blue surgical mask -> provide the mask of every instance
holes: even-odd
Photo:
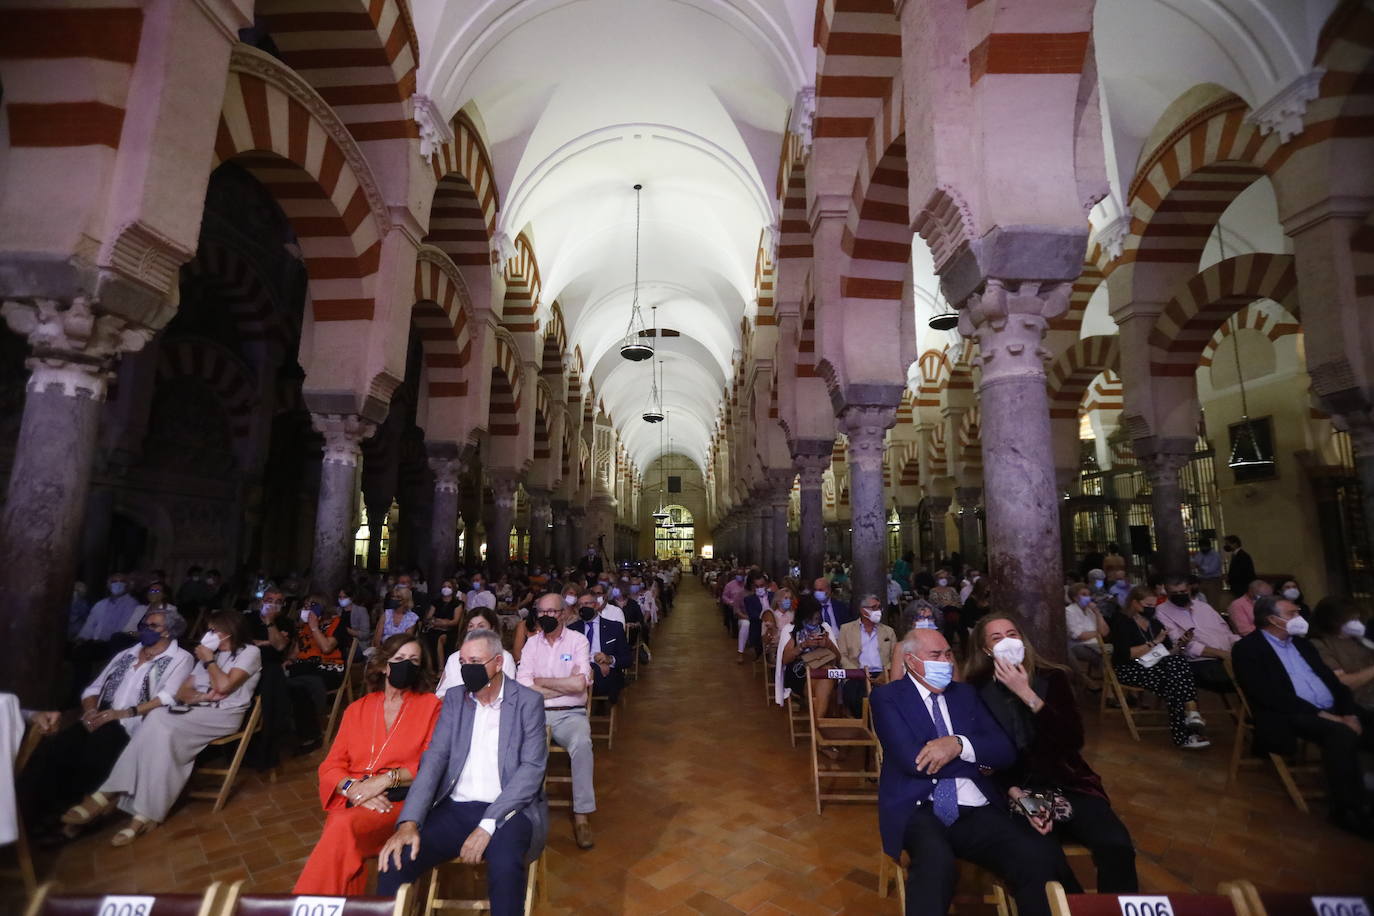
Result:
[[[951,683],[953,676],[953,662],[930,660],[923,660],[924,671],[923,678],[932,688],[942,690]]]
[[[781,606],[782,610],[786,611],[790,611],[792,607],[792,600],[789,598],[782,598],[781,601]]]
[[[817,590],[812,593],[817,601],[824,603],[828,600],[828,595],[827,591]]]
[[[1104,581],[1099,579],[1094,581],[1094,588],[1101,590],[1104,585]]]
[[[630,587],[630,594],[638,594],[641,589],[641,585],[632,584]]]
[[[932,618],[918,618],[914,625],[915,628],[932,629],[939,629]]]

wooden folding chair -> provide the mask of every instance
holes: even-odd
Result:
[[[332,702],[330,711],[322,738],[325,748],[329,747],[343,710],[354,698],[352,679],[351,677],[355,653],[350,645],[345,661],[343,675],[339,686],[333,690],[326,692],[326,700],[332,695]]]
[[[490,910],[486,880],[486,864],[472,866],[455,859],[435,867],[428,883],[428,888],[419,916],[427,916],[446,911],[480,912]],[[526,889],[524,910],[525,916],[531,916],[536,902],[547,905],[547,868],[545,851],[527,870]]]
[[[33,862],[30,845],[22,815],[16,807],[15,815],[16,819],[17,837],[14,845],[15,865],[11,868],[0,869],[0,877],[14,877],[22,881],[27,894],[32,897],[39,891],[36,869]],[[13,772],[16,780],[23,771],[34,751],[44,736],[31,723],[27,728],[14,763]]]
[[[108,896],[104,895],[56,895],[54,883],[48,882],[39,887],[32,895],[25,911],[25,916],[100,916],[107,911]],[[218,916],[226,891],[220,881],[208,884],[203,894],[141,894],[136,896],[153,897],[153,904],[145,916]]]
[[[252,736],[261,729],[262,696],[255,696],[248,716],[243,727],[237,732],[211,741],[206,749],[222,747],[238,742],[228,766],[213,766],[198,763],[191,776],[206,776],[220,778],[219,789],[189,789],[186,794],[191,798],[215,800],[213,812],[218,813],[224,806],[232,790]]]
[[[992,906],[998,916],[1015,916],[1015,905],[1004,884],[996,875],[965,862],[959,861],[960,873],[956,880],[956,894],[951,903],[951,909],[957,909],[960,904],[974,903]],[[890,885],[895,883],[900,912],[906,913],[906,882],[910,863],[908,854],[904,850],[898,862],[881,852],[878,877],[880,897],[887,898]],[[983,878],[986,882],[983,889],[975,895],[959,894],[957,888],[965,882],[965,869],[973,869],[968,874]]]
[[[1270,752],[1265,754],[1274,768],[1283,787],[1297,808],[1304,814],[1310,813],[1308,798],[1317,799],[1324,796],[1324,789],[1310,789],[1305,793],[1298,785],[1295,775],[1308,776],[1321,773],[1321,765],[1305,762],[1310,744],[1298,737],[1297,746],[1292,762],[1286,761],[1282,755]],[[1261,754],[1254,749],[1254,724],[1248,700],[1235,677],[1231,659],[1227,657],[1224,661],[1226,670],[1232,681],[1239,701],[1241,716],[1236,730],[1228,772],[1227,787],[1235,783],[1241,765],[1262,765]]]
[[[632,664],[625,670],[624,675],[627,684],[638,679],[641,653],[643,624],[638,623],[626,623],[627,641],[632,651]]]
[[[415,891],[412,885],[406,884],[398,888],[395,898],[379,897],[326,897],[314,896],[308,911],[297,909],[300,897],[293,895],[245,895],[241,893],[243,881],[236,881],[223,895],[223,901],[216,911],[219,916],[411,916],[415,905]],[[156,911],[149,916],[163,916]]]
[[[1316,895],[1296,893],[1280,893],[1260,892],[1249,879],[1222,883],[1218,892],[1224,894],[1239,893],[1245,908],[1237,907],[1238,916],[1346,916],[1360,912],[1374,912],[1374,896],[1357,894],[1343,895],[1337,893]],[[1320,905],[1316,897],[1322,898]]]
[[[1099,634],[1096,638],[1099,649],[1102,653],[1103,687],[1100,697],[1099,718],[1105,717],[1108,707],[1109,697],[1114,698],[1117,702],[1133,740],[1140,741],[1139,732],[1147,730],[1168,730],[1167,710],[1163,709],[1150,710],[1137,708],[1133,712],[1127,698],[1144,698],[1149,692],[1146,688],[1123,685],[1116,676],[1111,657],[1111,650]],[[1165,720],[1159,723],[1136,723],[1136,716],[1159,716]]]
[[[617,709],[608,696],[589,696],[588,713],[592,741],[606,740],[607,750],[612,750],[616,724]],[[605,714],[593,714],[593,710],[597,704],[604,704],[606,710]],[[621,700],[623,701],[624,693],[622,689]]]
[[[546,748],[550,758],[556,754],[568,760],[569,770],[567,775],[552,775],[546,764],[545,786],[551,783],[569,785],[569,794],[567,798],[548,798],[548,804],[550,808],[572,808],[571,786],[573,781],[571,773],[571,760],[567,750],[553,741],[551,727],[546,726]],[[589,687],[586,708],[590,718],[592,698]]]
[[[1224,891],[1212,895],[1202,894],[1142,895],[1138,894],[1067,894],[1060,882],[1046,882],[1046,892],[1053,916],[1117,916],[1137,910],[1143,916],[1153,916],[1154,907],[1143,908],[1130,902],[1130,898],[1143,896],[1166,897],[1174,916],[1248,916],[1245,902],[1240,892],[1223,884]]]
[[[862,669],[817,668],[808,671],[807,687],[810,729],[812,741],[811,751],[816,809],[817,814],[821,813],[823,801],[877,801],[877,788],[824,792],[821,784],[822,778],[858,781],[878,779],[881,760],[881,747],[870,726],[868,701],[870,682],[868,673]],[[861,680],[864,687],[863,711],[860,718],[826,716],[816,705],[814,686],[816,681],[833,681],[837,688],[848,680]],[[822,776],[820,760],[822,746],[864,748],[865,761],[860,769],[827,769]],[[872,768],[867,767],[871,758]]]
[[[776,649],[772,650],[765,648],[764,654],[760,657],[763,664],[763,681],[765,702],[770,705],[776,703],[775,692]]]

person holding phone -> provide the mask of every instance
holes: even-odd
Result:
[[[1083,757],[1084,729],[1070,680],[1069,669],[1040,658],[1019,620],[1008,614],[992,614],[980,620],[972,631],[968,656],[964,665],[964,680],[978,688],[981,698],[1013,743],[1017,756],[1014,764],[993,777],[1006,791],[1014,812],[1024,815],[1031,826],[1043,835],[1055,832],[1064,840],[1078,843],[1090,849],[1097,871],[1099,893],[1135,893],[1138,889],[1134,847],[1128,830],[1114,812],[1101,780]],[[1054,805],[1056,792],[1068,805]]]
[[[837,634],[823,618],[823,608],[813,595],[805,595],[800,598],[793,624],[782,627],[779,633],[779,644],[782,648],[778,654],[775,695],[778,705],[782,705],[794,690],[804,696],[809,669],[838,663],[840,653],[835,641]],[[834,682],[827,679],[815,685],[815,699],[819,710],[829,709]]]
[[[1195,682],[1184,653],[1187,649],[1187,641],[1174,642],[1168,635],[1162,622],[1156,618],[1159,596],[1154,589],[1137,586],[1130,593],[1122,613],[1114,615],[1110,623],[1113,671],[1122,685],[1150,689],[1165,700],[1168,710],[1171,738],[1180,749],[1201,749],[1211,746],[1203,733],[1204,722],[1198,709]]]
[[[342,620],[335,607],[326,603],[322,595],[309,596],[301,610],[297,638],[287,664],[288,686],[290,690],[300,753],[310,753],[322,745],[321,719],[326,712],[328,692],[336,689],[343,683],[344,663],[341,639]]]

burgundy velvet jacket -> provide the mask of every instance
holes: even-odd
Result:
[[[1031,686],[1044,702],[1039,712],[1032,714],[1022,701],[992,678],[978,686],[980,694],[996,720],[1017,747],[1017,761],[1013,766],[994,774],[998,784],[1004,788],[1018,786],[1040,789],[1053,788],[1107,798],[1101,779],[1088,764],[1081,753],[1084,742],[1083,724],[1067,673],[1047,667],[1037,673]]]

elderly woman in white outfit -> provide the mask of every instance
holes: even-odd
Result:
[[[117,832],[110,843],[123,847],[163,822],[190,777],[197,755],[213,740],[238,731],[251,704],[260,675],[261,658],[241,613],[222,611],[210,616],[208,632],[194,653],[198,662],[175,696],[180,705],[151,711],[124,749],[105,783],[81,806],[92,812],[109,813],[116,807],[134,816],[129,825]]]

